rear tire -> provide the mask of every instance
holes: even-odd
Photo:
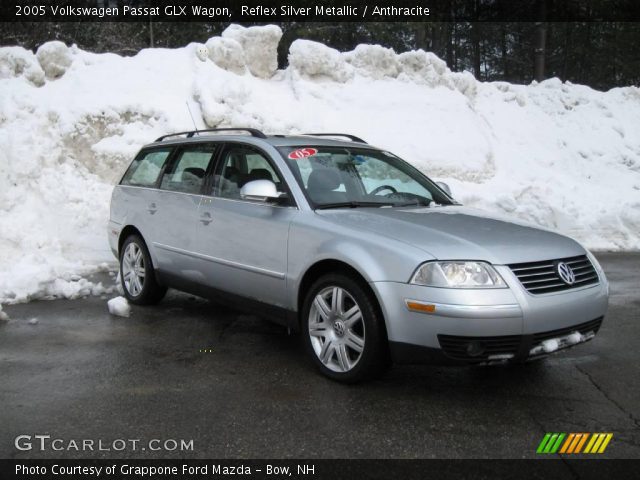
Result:
[[[375,297],[359,280],[343,274],[336,273],[322,276],[311,287],[306,295],[302,310],[301,330],[307,352],[318,369],[326,376],[334,380],[345,383],[355,383],[377,376],[388,363],[388,347],[384,320],[379,310]]]
[[[143,239],[139,235],[135,234],[127,237],[121,248],[120,255],[120,281],[125,296],[129,302],[139,305],[148,305],[158,303],[166,294],[167,288],[158,284],[155,277],[155,273],[150,255]]]

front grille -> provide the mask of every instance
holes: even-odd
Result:
[[[445,355],[456,360],[461,360],[473,363],[480,363],[501,357],[506,360],[524,361],[528,356],[531,349],[539,345],[545,340],[567,336],[576,331],[584,335],[590,332],[597,334],[603,321],[603,316],[593,320],[561,329],[525,335],[493,336],[478,337],[474,336],[458,336],[438,334],[438,340]],[[476,348],[475,353],[470,347],[472,343]]]
[[[452,358],[460,360],[485,361],[489,356],[502,355],[515,355],[521,342],[521,335],[505,336],[483,337],[474,337],[443,335],[438,335],[439,342],[446,355]],[[481,353],[474,355],[469,353],[468,348],[471,343],[477,343],[482,349]]]
[[[595,284],[599,282],[598,276],[592,264],[586,256],[573,257],[546,261],[514,264],[508,265],[527,291],[533,294],[542,294],[572,289]],[[569,285],[564,282],[560,277],[557,270],[557,265],[561,262],[567,264],[573,270],[575,277],[575,283]]]
[[[545,340],[565,336],[577,331],[583,335],[589,332],[597,333],[603,321],[603,316],[596,319],[577,325],[556,330],[534,334],[534,346]]]

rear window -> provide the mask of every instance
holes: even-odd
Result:
[[[165,163],[171,152],[171,148],[141,152],[132,163],[122,179],[121,184],[125,185],[149,187],[154,187]]]

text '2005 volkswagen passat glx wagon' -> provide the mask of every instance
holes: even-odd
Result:
[[[391,361],[406,363],[484,364],[496,362],[524,362],[593,339],[600,327],[608,304],[608,284],[599,262],[576,241],[553,232],[463,207],[453,199],[446,185],[434,182],[394,154],[369,145],[355,136],[340,134],[266,135],[256,129],[218,129],[169,134],[142,148],[114,190],[108,230],[110,245],[120,262],[120,279],[127,299],[135,304],[159,303],[168,287],[237,304],[301,332],[307,351],[321,372],[333,379],[350,383],[372,376]]]

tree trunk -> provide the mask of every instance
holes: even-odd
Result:
[[[455,71],[454,58],[454,22],[449,22],[447,26],[447,35],[446,58],[446,62],[450,69]]]
[[[565,22],[564,26],[565,30],[564,48],[563,57],[563,61],[561,77],[562,81],[568,80],[571,76],[569,59],[572,46],[572,34],[573,22]]]
[[[426,46],[427,41],[426,36],[427,24],[421,22],[419,23],[415,23],[415,48],[420,49],[427,50],[427,44]]]
[[[506,25],[503,21],[501,24],[501,60],[503,73],[502,71],[502,77],[504,81],[508,81],[509,79],[508,49],[507,44],[507,32]]]
[[[546,11],[545,0],[539,0],[539,20],[536,24],[536,31],[534,71],[534,79],[539,82],[545,79],[545,67],[546,45],[547,28],[544,20],[546,19]]]
[[[534,79],[539,82],[545,79],[545,67],[546,45],[546,26],[544,22],[537,22],[536,25],[535,60]]]
[[[472,65],[474,72],[475,77],[479,80],[481,80],[481,65],[480,42],[480,37],[478,29],[479,29],[480,25],[478,22],[471,22],[471,32],[472,54]]]

